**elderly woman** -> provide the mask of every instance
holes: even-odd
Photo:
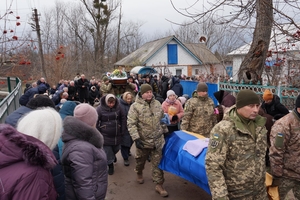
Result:
[[[128,159],[130,155],[130,149],[133,143],[133,141],[130,135],[126,124],[125,128],[124,126],[124,131],[121,143],[121,153],[124,160],[124,164],[125,166],[129,166],[129,161]],[[126,122],[129,109],[133,102],[133,98],[132,93],[128,92],[126,92],[121,96],[120,101],[120,106],[126,118]]]
[[[162,103],[162,108],[164,111],[164,113],[167,113],[169,117],[171,125],[172,124],[178,124],[183,116],[184,115],[184,111],[182,105],[179,100],[176,99],[177,97],[174,91],[172,90],[168,90],[167,92],[167,96],[166,100]]]

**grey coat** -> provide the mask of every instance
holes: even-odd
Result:
[[[64,143],[62,158],[62,163],[65,176],[65,187],[66,199],[70,199],[74,200],[78,199],[93,200],[101,200],[105,198],[107,189],[107,160],[106,155],[103,149],[103,137],[97,129],[88,125],[72,116],[67,116],[64,121],[62,139]]]

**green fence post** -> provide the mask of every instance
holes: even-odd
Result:
[[[12,89],[11,91],[11,86],[10,77],[7,77],[7,82],[8,88],[8,92],[11,93]]]

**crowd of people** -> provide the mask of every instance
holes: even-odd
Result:
[[[213,199],[268,199],[264,182],[266,171],[273,176],[273,186],[278,186],[280,199],[284,199],[288,192],[292,190],[296,198],[300,199],[299,137],[300,113],[300,94],[298,97],[293,111],[287,110],[280,102],[279,97],[268,90],[264,91],[262,104],[257,95],[251,90],[241,90],[236,97],[226,91],[220,90],[213,94],[220,104],[216,107],[208,94],[208,85],[200,81],[191,97],[183,93],[180,77],[154,76],[149,74],[139,78],[133,74],[128,76],[126,84],[116,86],[107,75],[98,80],[93,77],[89,80],[82,74],[78,74],[73,80],[60,80],[58,84],[50,86],[43,77],[27,87],[19,100],[21,106],[6,118],[5,124],[0,124],[0,163],[1,199],[76,199],[105,199],[108,186],[108,175],[114,175],[114,162],[118,162],[116,155],[120,150],[124,166],[130,166],[131,146],[135,144],[135,163],[136,181],[140,184],[144,183],[143,170],[147,160],[151,161],[152,179],[155,185],[155,191],[164,198],[169,195],[163,186],[165,180],[163,171],[158,167],[163,155],[162,153],[166,136],[175,130],[189,131],[210,138],[205,162],[208,181]]]

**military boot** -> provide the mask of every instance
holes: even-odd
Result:
[[[165,197],[169,196],[168,195],[167,191],[165,190],[161,184],[157,184],[155,188],[156,192],[157,192],[161,195],[159,196]]]
[[[137,181],[139,184],[143,184],[144,183],[143,174],[137,174]]]

